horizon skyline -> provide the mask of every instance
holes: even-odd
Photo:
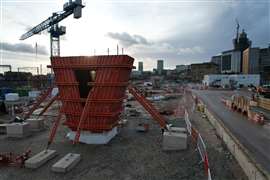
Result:
[[[100,1],[95,0],[93,1],[86,1],[86,6],[82,11],[82,18],[77,20],[70,17],[59,24],[67,26],[67,34],[61,38],[61,55],[65,56],[76,55],[94,55],[94,48],[97,55],[102,54],[107,55],[107,48],[110,48],[110,54],[116,54],[116,48],[118,43],[121,53],[121,48],[124,47],[124,54],[130,55],[137,60],[133,64],[137,66],[137,61],[143,61],[145,70],[151,70],[156,67],[156,59],[163,59],[167,68],[173,68],[177,65],[205,62],[210,61],[212,56],[217,55],[223,51],[228,50],[233,48],[232,40],[235,36],[236,26],[235,21],[236,17],[240,22],[241,29],[245,29],[249,39],[253,42],[251,47],[256,47],[265,48],[269,46],[270,40],[270,17],[269,15],[270,1],[204,1],[200,2],[196,1],[161,1],[147,0],[135,2],[136,1],[108,1],[104,0]],[[53,12],[61,10],[65,0],[56,1],[25,1],[24,3],[17,1],[1,0],[1,30],[0,34],[1,64],[10,64],[14,67],[21,66],[39,66],[39,64],[48,65],[50,60],[48,55],[49,47],[49,38],[48,33],[43,33],[38,36],[36,35],[24,41],[17,40],[21,34],[25,33],[27,29],[36,25],[48,17]],[[36,41],[38,44],[38,57],[30,51],[34,52]],[[17,9],[18,5],[24,8]],[[36,16],[32,16],[33,12]]]

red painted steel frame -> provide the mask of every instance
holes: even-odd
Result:
[[[40,105],[48,96],[51,92],[53,88],[51,87],[49,88],[36,99],[32,107],[33,108],[29,108],[31,109],[24,115],[24,119],[25,119],[29,118],[32,114]]]
[[[56,99],[57,101],[58,95],[59,94],[55,95],[52,99],[51,98],[49,102],[38,115],[38,116],[42,116],[54,102]]]
[[[151,103],[141,94],[137,88],[133,87],[130,85],[129,84],[128,89],[129,91],[140,104],[147,110],[154,119],[155,120],[158,122],[161,128],[165,129],[167,128],[166,125],[166,121],[164,119]]]
[[[59,113],[56,119],[50,132],[48,142],[47,147],[46,149],[50,148],[49,147],[52,143],[56,134],[56,132],[60,123],[62,116],[62,115],[63,114]]]
[[[122,103],[125,96],[126,87],[127,87],[134,59],[126,55],[114,55],[110,56],[89,56],[67,57],[54,57],[51,62],[55,75],[55,82],[59,89],[59,98],[62,102],[61,112],[66,116],[65,126],[66,124],[72,131],[81,130],[85,130],[93,132],[98,132],[109,131],[115,126],[116,126],[119,119],[119,115],[123,108]],[[89,71],[89,77],[91,71],[95,71],[95,80],[87,83],[91,87],[86,98],[81,97],[80,90],[80,83],[76,74],[79,70]]]

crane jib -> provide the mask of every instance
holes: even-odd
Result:
[[[28,38],[45,30],[54,25],[58,23],[69,16],[69,15],[73,14],[75,9],[77,8],[81,8],[85,7],[81,4],[79,4],[75,2],[69,6],[71,7],[69,8],[64,9],[64,11],[58,12],[57,13],[53,13],[53,15],[42,22],[24,34],[20,37],[20,40],[23,40]]]

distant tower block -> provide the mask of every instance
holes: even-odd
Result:
[[[143,72],[143,62],[139,61],[141,62],[138,62],[138,70],[139,72]]]
[[[157,71],[159,75],[162,75],[164,67],[164,61],[162,60],[158,60],[157,63]]]

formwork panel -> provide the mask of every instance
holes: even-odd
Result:
[[[76,130],[84,108],[86,109],[86,117],[82,124],[81,129],[96,132],[109,131],[116,125],[119,119],[119,116],[123,108],[122,103],[125,96],[126,87],[127,87],[134,59],[126,55],[116,55],[112,56],[89,56],[67,57],[54,57],[51,62],[55,75],[55,81],[59,89],[60,100],[62,101],[62,106],[61,110],[66,116],[66,120],[65,124],[72,130]],[[84,77],[79,77],[77,76],[86,76]]]

